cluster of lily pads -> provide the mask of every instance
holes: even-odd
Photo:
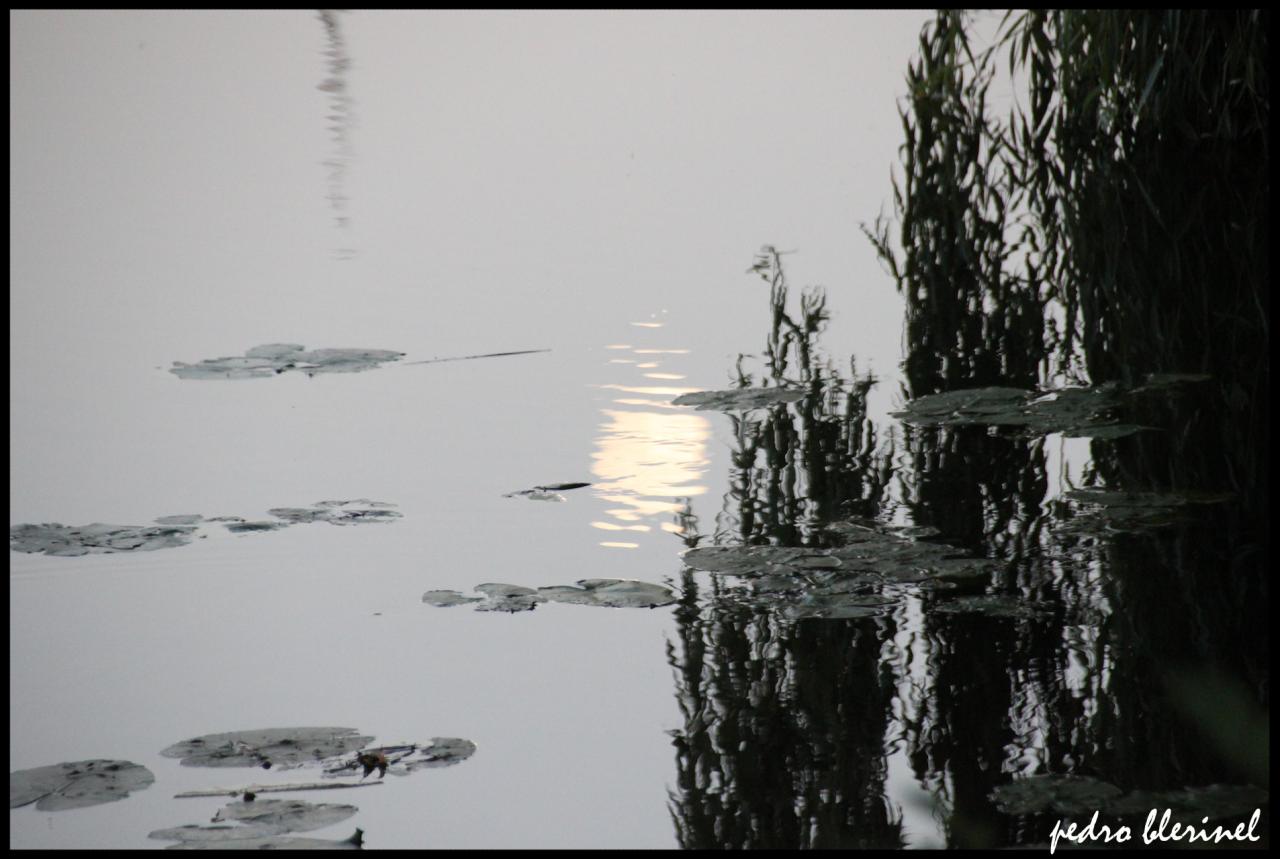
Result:
[[[1269,794],[1267,790],[1248,785],[1234,786],[1217,784],[1169,791],[1122,790],[1116,786],[1090,777],[1071,775],[1037,775],[1019,779],[996,788],[990,796],[1000,811],[1013,815],[1052,813],[1065,816],[1078,816],[1100,811],[1110,816],[1146,815],[1153,809],[1169,809],[1173,812],[1194,816],[1197,823],[1203,818],[1214,820],[1237,817],[1268,806]]]
[[[366,499],[322,501],[310,508],[273,508],[267,512],[277,520],[250,521],[236,515],[206,518],[198,514],[178,514],[157,518],[154,525],[139,526],[96,523],[83,526],[66,526],[56,523],[11,525],[10,542],[12,550],[27,553],[42,553],[54,556],[79,556],[91,554],[155,550],[182,546],[190,543],[202,523],[221,523],[232,533],[248,533],[277,530],[296,524],[315,522],[343,525],[389,522],[402,516],[391,508],[397,505]]]
[[[387,350],[348,348],[330,348],[307,350],[301,344],[277,343],[257,346],[249,349],[241,356],[206,359],[194,365],[176,361],[170,372],[183,379],[220,380],[270,377],[289,371],[303,372],[310,376],[323,373],[351,373],[374,369],[385,363],[399,360],[405,353]]]
[[[849,521],[828,527],[844,544],[829,548],[758,546],[718,546],[693,548],[682,557],[685,565],[692,569],[743,580],[745,587],[732,595],[738,603],[767,608],[793,619],[845,619],[883,616],[898,600],[893,594],[907,584],[955,596],[934,606],[944,613],[976,613],[997,617],[1029,619],[1043,615],[1047,608],[1019,597],[996,595],[962,595],[961,590],[983,589],[999,565],[993,560],[969,557],[958,547],[919,538],[932,532],[918,529],[885,527]]]
[[[308,727],[230,732],[200,736],[171,745],[160,753],[165,757],[180,758],[182,765],[200,767],[250,767],[291,769],[312,765],[322,767],[322,778],[333,781],[299,782],[186,792],[177,797],[233,796],[238,798],[217,812],[210,827],[194,824],[151,831],[149,838],[177,841],[182,848],[262,849],[305,848],[351,849],[362,845],[362,830],[343,840],[296,838],[286,834],[314,830],[351,817],[358,809],[355,805],[310,803],[294,800],[258,799],[258,793],[357,787],[381,782],[362,780],[377,768],[380,779],[388,773],[403,776],[418,769],[452,766],[470,758],[476,750],[475,744],[462,738],[436,737],[427,743],[367,748],[373,738],[346,727]],[[154,783],[155,777],[145,766],[122,760],[88,760],[10,772],[11,809],[34,803],[38,811],[59,811],[117,801]],[[336,781],[337,777],[363,769],[361,781]]]
[[[919,397],[909,402],[903,410],[891,414],[909,425],[924,427],[990,426],[1019,427],[1032,434],[1059,433],[1071,437],[1114,439],[1157,428],[1119,422],[1114,416],[1128,398],[1207,380],[1208,376],[1192,374],[1151,374],[1137,388],[1126,388],[1115,381],[1092,387],[1064,388],[1042,391],[1003,387],[989,387],[955,390]]]
[[[541,602],[555,602],[621,608],[656,608],[676,602],[675,593],[664,587],[640,581],[609,579],[585,579],[577,582],[577,586],[553,586],[536,588],[500,583],[484,583],[473,588],[482,596],[470,596],[454,590],[435,590],[424,593],[421,599],[424,603],[438,607],[448,607],[472,603],[477,611],[491,611],[514,612],[532,610]]]
[[[1083,487],[1065,492],[1062,497],[1073,506],[1074,515],[1057,526],[1060,533],[1090,536],[1107,533],[1136,533],[1190,521],[1193,507],[1227,502],[1235,498],[1232,494],[1185,490],[1158,492],[1127,492]]]
[[[188,545],[197,529],[191,525],[126,526],[97,523],[81,526],[65,526],[58,523],[40,524],[21,524],[10,527],[11,550],[28,553],[42,553],[54,556],[78,556],[90,554],[154,550]]]

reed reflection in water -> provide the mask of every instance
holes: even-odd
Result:
[[[1141,826],[1132,809],[1177,804],[1181,821],[1199,823],[1204,815],[1233,826],[1266,801],[1266,570],[1257,565],[1255,512],[1243,503],[1207,505],[1197,513],[1150,529],[1091,525],[1063,496],[1073,481],[1130,491],[1216,485],[1192,457],[1169,463],[1163,433],[1065,444],[1059,435],[975,426],[877,427],[865,415],[870,378],[842,377],[820,353],[825,296],[810,291],[797,314],[787,304],[778,253],[769,252],[774,320],[756,374],[739,368],[739,386],[802,389],[802,399],[730,413],[732,469],[715,528],[706,534],[691,504],[676,514],[677,532],[685,545],[825,547],[840,544],[842,527],[898,528],[986,564],[982,578],[881,590],[900,598],[884,615],[842,620],[795,616],[795,600],[808,597],[806,576],[796,576],[785,599],[775,597],[781,573],[734,575],[682,571],[676,637],[667,644],[684,726],[672,733],[677,769],[669,806],[682,847],[894,847],[916,842],[903,806],[924,794],[947,847],[1032,846],[1047,842],[1053,810],[1015,812],[999,805],[1000,791],[1033,774],[1094,779],[1129,805],[1095,804],[1111,821]],[[907,382],[917,393],[1005,383],[1035,386],[1036,355],[988,362],[1020,338],[1042,336],[1038,318],[1002,345],[981,339],[940,350],[940,338],[908,339]],[[1207,393],[1137,399],[1141,423],[1180,430],[1202,426]],[[930,306],[980,329],[983,303],[949,303],[945,292]],[[981,596],[1000,611],[965,610],[964,595]],[[891,785],[895,772],[915,783],[915,797]],[[1210,798],[1239,796],[1247,809]],[[1051,462],[1072,459],[1051,479]],[[1247,461],[1253,451],[1223,451]],[[931,254],[924,243],[906,253]]]
[[[346,185],[346,176],[353,154],[350,136],[353,119],[352,111],[353,101],[350,95],[347,74],[351,64],[341,26],[340,16],[344,10],[318,10],[317,15],[325,29],[327,46],[323,53],[327,60],[328,75],[316,88],[327,94],[329,113],[326,117],[332,146],[332,153],[322,164],[328,171],[328,189],[326,196],[334,213],[334,224],[345,232],[350,226]],[[335,249],[335,259],[350,259],[357,253],[351,247]]]

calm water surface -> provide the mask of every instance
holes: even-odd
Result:
[[[232,535],[210,525],[192,546],[147,553],[60,558],[11,553],[10,769],[110,756],[149,766],[157,783],[123,802],[63,813],[11,812],[11,847],[163,847],[147,831],[207,820],[222,801],[171,798],[180,790],[241,784],[270,774],[180,767],[158,750],[195,734],[274,726],[348,724],[387,743],[464,736],[480,747],[470,761],[334,801],[356,802],[369,847],[664,847],[678,844],[667,799],[677,780],[670,730],[683,727],[665,647],[679,638],[674,609],[612,610],[553,604],[516,616],[421,605],[422,591],[499,581],[540,587],[597,576],[675,582],[684,545],[672,532],[685,500],[708,521],[722,505],[734,429],[725,416],[670,406],[677,393],[728,386],[738,353],[761,351],[768,326],[768,285],[744,272],[763,243],[799,252],[786,258],[793,283],[827,285],[835,318],[824,343],[892,381],[900,355],[900,302],[856,226],[882,209],[899,130],[893,102],[924,15],[912,13],[732,14],[316,13],[11,13],[11,523],[137,524],[179,512],[264,519],[268,508],[360,497],[395,503],[404,518],[385,527],[300,526],[269,534]],[[403,350],[407,361],[528,348],[548,353],[383,369],[360,374],[221,382],[179,381],[166,368],[278,342]],[[558,505],[502,497],[502,493],[563,480],[593,482]],[[906,807],[911,843],[935,843],[933,820]],[[346,822],[309,835],[345,838]]]
[[[397,505],[394,523],[236,534],[207,523],[191,545],[151,552],[58,557],[10,552],[10,770],[95,758],[130,759],[153,770],[156,784],[121,802],[66,812],[11,811],[11,847],[163,848],[147,832],[209,820],[222,799],[174,799],[175,792],[297,777],[293,772],[182,767],[159,750],[197,734],[304,725],[349,725],[385,744],[463,736],[479,747],[462,765],[392,778],[376,789],[298,797],[359,805],[356,818],[306,835],[342,839],[359,825],[370,848],[467,847],[1045,846],[1052,821],[1045,810],[1011,812],[993,797],[1026,776],[1097,778],[1134,803],[1172,803],[1170,790],[1267,784],[1267,545],[1254,518],[1266,480],[1239,479],[1231,502],[1194,492],[1223,488],[1220,461],[1170,455],[1219,425],[1190,381],[1140,403],[1125,420],[1163,428],[1116,441],[970,427],[910,428],[893,415],[906,397],[974,385],[965,367],[995,367],[1007,376],[975,383],[1032,386],[1038,362],[1008,345],[1022,335],[972,308],[956,312],[976,339],[928,326],[952,311],[922,294],[913,297],[917,336],[904,338],[903,303],[859,226],[889,207],[889,172],[904,133],[895,106],[926,15],[918,13],[21,12],[11,14],[11,523],[144,524],[174,513],[268,519],[268,509],[361,498]],[[538,588],[592,578],[635,579],[671,587],[679,601],[650,611],[549,603],[516,615],[423,605],[422,592],[500,582]],[[400,350],[404,360],[363,373],[210,381],[177,379],[167,368],[275,343]],[[790,546],[797,586],[779,597],[780,574],[747,582],[691,568],[691,546]],[[850,583],[853,619],[805,619],[859,541],[877,527],[877,573],[897,580]],[[768,383],[804,392],[799,400],[731,414],[673,405],[685,393]],[[1091,509],[1071,493],[1083,486],[1178,492],[1178,512]],[[1233,823],[1248,819],[1216,789],[1181,801]],[[550,504],[504,494],[567,481],[591,483]],[[916,566],[954,570],[942,586],[900,559],[934,554]],[[762,277],[749,270],[764,245],[784,251]],[[429,363],[433,359],[529,350],[527,354]],[[782,260],[790,295],[770,279]]]

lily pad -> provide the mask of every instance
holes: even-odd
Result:
[[[170,845],[169,849],[296,849],[307,850],[332,849],[359,850],[363,845],[363,830],[357,828],[354,834],[346,839],[336,840],[282,835],[249,837],[223,836],[215,839],[197,840],[183,840],[178,844]],[[156,831],[150,836],[170,840],[190,838],[192,832],[205,831],[212,832],[217,831],[240,834],[248,827],[206,827],[188,826]]]
[[[1065,775],[1039,775],[1020,779],[996,788],[990,795],[1000,810],[1008,814],[1033,814],[1052,811],[1065,815],[1089,814],[1096,810],[1104,810],[1123,793],[1118,787],[1089,777]]]
[[[895,417],[901,418],[904,422],[919,426],[947,425],[967,416],[996,416],[1017,414],[1017,410],[1026,405],[1034,396],[1033,391],[1013,388],[988,387],[975,389],[963,389],[918,397],[909,403],[904,411],[891,413]]]
[[[358,810],[356,806],[335,804],[316,804],[295,800],[272,799],[237,800],[220,809],[211,821],[216,824],[230,822],[237,825],[207,826],[190,825],[157,830],[148,834],[151,839],[182,841],[180,846],[188,848],[210,848],[243,849],[248,848],[314,846],[297,844],[301,839],[276,840],[281,834],[322,828],[349,818]],[[356,847],[360,834],[358,829],[357,834],[346,841]],[[345,842],[331,842],[335,847]]]
[[[323,508],[273,508],[267,511],[270,515],[282,519],[291,524],[298,524],[329,520],[333,516],[330,510]]]
[[[1117,422],[1111,414],[1123,404],[1123,397],[1136,391],[1126,391],[1115,382],[1093,387],[1065,388],[1040,391],[998,387],[963,389],[918,397],[907,404],[904,410],[891,414],[908,424],[925,427],[970,425],[1020,427],[1033,434],[1061,433],[1069,437],[1086,437],[1098,439],[1114,439],[1157,428]]]
[[[778,403],[796,402],[806,395],[802,389],[776,388],[744,388],[716,391],[707,391],[690,393],[679,396],[673,400],[671,404],[693,406],[700,410],[733,411],[742,411],[766,407]]]
[[[670,590],[661,586],[639,581],[610,579],[585,579],[577,582],[577,586],[549,586],[535,589],[523,586],[498,583],[487,583],[475,586],[474,590],[484,595],[483,598],[465,596],[459,592],[450,590],[427,591],[422,598],[422,602],[439,607],[447,607],[474,602],[476,611],[500,611],[513,612],[531,610],[544,601],[621,608],[652,608],[673,604],[677,598]]]
[[[470,603],[480,602],[484,597],[473,597],[464,595],[457,591],[451,590],[436,590],[425,592],[422,597],[422,602],[439,607],[448,607]]]
[[[243,522],[228,523],[224,526],[227,530],[233,533],[253,533],[274,531],[287,527],[291,523],[283,522],[261,521],[241,521]]]
[[[420,748],[418,758],[406,761],[409,770],[420,768],[438,768],[456,765],[472,756],[478,748],[472,741],[460,738],[433,737],[428,746]]]
[[[623,608],[631,607],[652,608],[668,605],[675,602],[676,596],[665,587],[644,582],[610,579],[589,579],[578,582],[579,587],[559,586],[539,588],[537,594],[547,601]]]
[[[156,524],[165,525],[195,525],[203,521],[203,517],[199,514],[178,514],[176,515],[163,516],[154,520]]]
[[[998,788],[990,795],[1000,810],[1009,814],[1036,814],[1050,811],[1065,815],[1081,815],[1099,811],[1112,816],[1147,815],[1153,810],[1168,809],[1173,813],[1192,817],[1197,826],[1205,816],[1210,820],[1244,817],[1256,809],[1268,807],[1269,791],[1252,786],[1213,785],[1166,791],[1133,791],[1125,793],[1114,785],[1083,776],[1040,775],[1018,780]]]
[[[762,546],[701,547],[689,550],[683,557],[684,563],[691,568],[724,575],[754,578],[785,575],[806,576],[823,571],[840,574],[835,579],[860,583],[906,584],[942,580],[978,579],[990,575],[997,565],[988,559],[962,557],[964,551],[943,543],[909,539],[854,523],[836,523],[827,529],[847,541],[845,545],[826,549]]]
[[[1205,374],[1179,373],[1151,373],[1146,376],[1142,385],[1130,393],[1141,393],[1155,391],[1160,391],[1179,386],[1210,381],[1212,376]]]
[[[284,344],[266,344],[250,348],[245,353],[245,357],[271,360],[284,358],[289,359],[296,354],[304,351],[305,347],[299,344],[282,343]]]
[[[55,811],[86,807],[125,799],[130,792],[144,789],[154,783],[154,775],[145,767],[129,761],[97,759],[47,766],[10,772],[11,809],[35,802],[37,811]]]
[[[797,602],[780,606],[782,616],[797,620],[818,619],[852,619],[884,616],[897,601],[880,596],[839,593],[829,594],[807,594]]]
[[[931,611],[941,614],[963,614],[974,613],[993,617],[1024,620],[1043,616],[1047,610],[1042,606],[1016,597],[996,595],[957,597],[934,605]]]
[[[110,553],[132,551],[149,551],[186,545],[191,541],[195,528],[187,525],[128,526],[97,523],[83,526],[69,527],[56,523],[40,524],[22,524],[10,527],[11,550],[29,553],[43,553],[54,556],[80,556],[88,554]]]
[[[502,611],[514,613],[518,611],[533,610],[539,602],[543,601],[535,589],[522,586],[499,583],[486,583],[475,586],[475,590],[485,595],[486,599],[476,606],[476,611]]]
[[[182,765],[214,767],[296,765],[345,754],[360,748],[374,738],[358,735],[355,729],[340,727],[301,727],[252,730],[205,735],[171,745],[161,752],[162,756],[180,758]]]
[[[503,497],[521,497],[529,500],[559,502],[564,502],[568,500],[565,497],[555,492],[541,489],[526,489],[503,494]]]
[[[1190,787],[1179,790],[1154,792],[1146,791],[1132,791],[1109,805],[1108,811],[1117,814],[1147,814],[1153,809],[1169,809],[1175,814],[1182,814],[1194,817],[1197,823],[1204,817],[1214,820],[1226,818],[1247,817],[1254,809],[1267,807],[1269,803],[1269,791],[1252,786],[1236,786],[1215,784],[1203,787]]]
[[[1084,505],[1084,509],[1057,527],[1061,533],[1095,536],[1108,533],[1135,533],[1190,521],[1185,509],[1188,505],[1224,503],[1234,498],[1233,494],[1193,491],[1129,492],[1090,488],[1070,490],[1062,495],[1065,500]]]
[[[1089,488],[1071,490],[1063,494],[1064,498],[1073,501],[1109,507],[1146,508],[1178,507],[1190,504],[1209,504],[1222,503],[1232,500],[1235,496],[1231,493],[1218,493],[1189,490],[1185,491],[1150,492],[1128,492]]]
[[[250,801],[243,800],[230,803],[218,811],[212,822],[236,822],[262,829],[271,829],[278,833],[318,829],[349,818],[358,810],[356,806],[343,804],[316,804],[290,799],[257,799]]]
[[[319,502],[310,508],[296,508],[290,507],[269,509],[268,513],[291,524],[307,523],[323,521],[335,525],[343,525],[377,523],[386,523],[402,517],[402,513],[389,509],[397,505],[384,502],[371,501],[367,499],[356,499],[349,501],[338,501],[334,500]]]
[[[367,776],[375,766],[381,770],[380,777],[388,772],[394,775],[404,775],[417,769],[446,767],[460,763],[473,755],[478,747],[472,742],[463,738],[445,737],[435,737],[425,744],[411,744],[384,746],[374,750],[366,750],[358,753],[353,760],[347,760],[325,769],[325,776],[338,776],[363,770],[363,776]]]
[[[309,377],[321,373],[340,373],[359,372],[376,368],[387,362],[399,360],[405,353],[387,350],[348,348],[329,348],[306,351],[301,344],[266,344],[248,349],[243,356],[208,359],[192,364],[175,361],[170,372],[184,379],[216,380],[270,377],[288,371],[305,372]]]
[[[1144,431],[1158,431],[1158,428],[1139,425],[1115,423],[1117,424],[1102,424],[1094,426],[1075,427],[1064,430],[1063,434],[1069,437],[1078,437],[1109,440],[1125,437]]]

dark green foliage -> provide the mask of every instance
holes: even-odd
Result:
[[[946,770],[951,790],[948,835],[951,846],[988,846],[1045,837],[992,813],[987,786],[1012,736],[993,713],[1007,708],[1007,725],[1020,723],[1028,688],[1050,718],[1039,760],[1043,772],[1101,772],[1122,789],[1166,790],[1255,776],[1226,738],[1255,723],[1267,706],[1269,282],[1268,12],[1243,10],[1087,11],[1036,10],[1006,16],[996,46],[982,55],[970,50],[965,18],[943,11],[921,36],[921,58],[909,70],[901,180],[895,182],[896,232],[883,217],[868,233],[907,301],[907,397],[984,387],[1057,388],[1064,382],[1131,389],[1123,421],[1164,430],[1094,440],[1085,483],[1133,498],[1188,497],[1223,500],[1186,513],[1106,505],[1086,522],[1062,503],[1047,504],[1044,451],[962,426],[909,430],[911,520],[1009,562],[1011,575],[994,583],[1058,605],[1068,623],[1097,630],[1086,649],[1039,630],[938,628],[938,648],[930,663],[933,714],[907,729],[918,778]],[[989,116],[986,91],[1005,57],[1019,96],[1007,121]],[[1232,699],[1189,693],[1175,679],[1205,675],[1240,686]],[[1082,692],[1063,681],[1068,649],[1093,661]],[[1153,391],[1168,380],[1205,382]]]

